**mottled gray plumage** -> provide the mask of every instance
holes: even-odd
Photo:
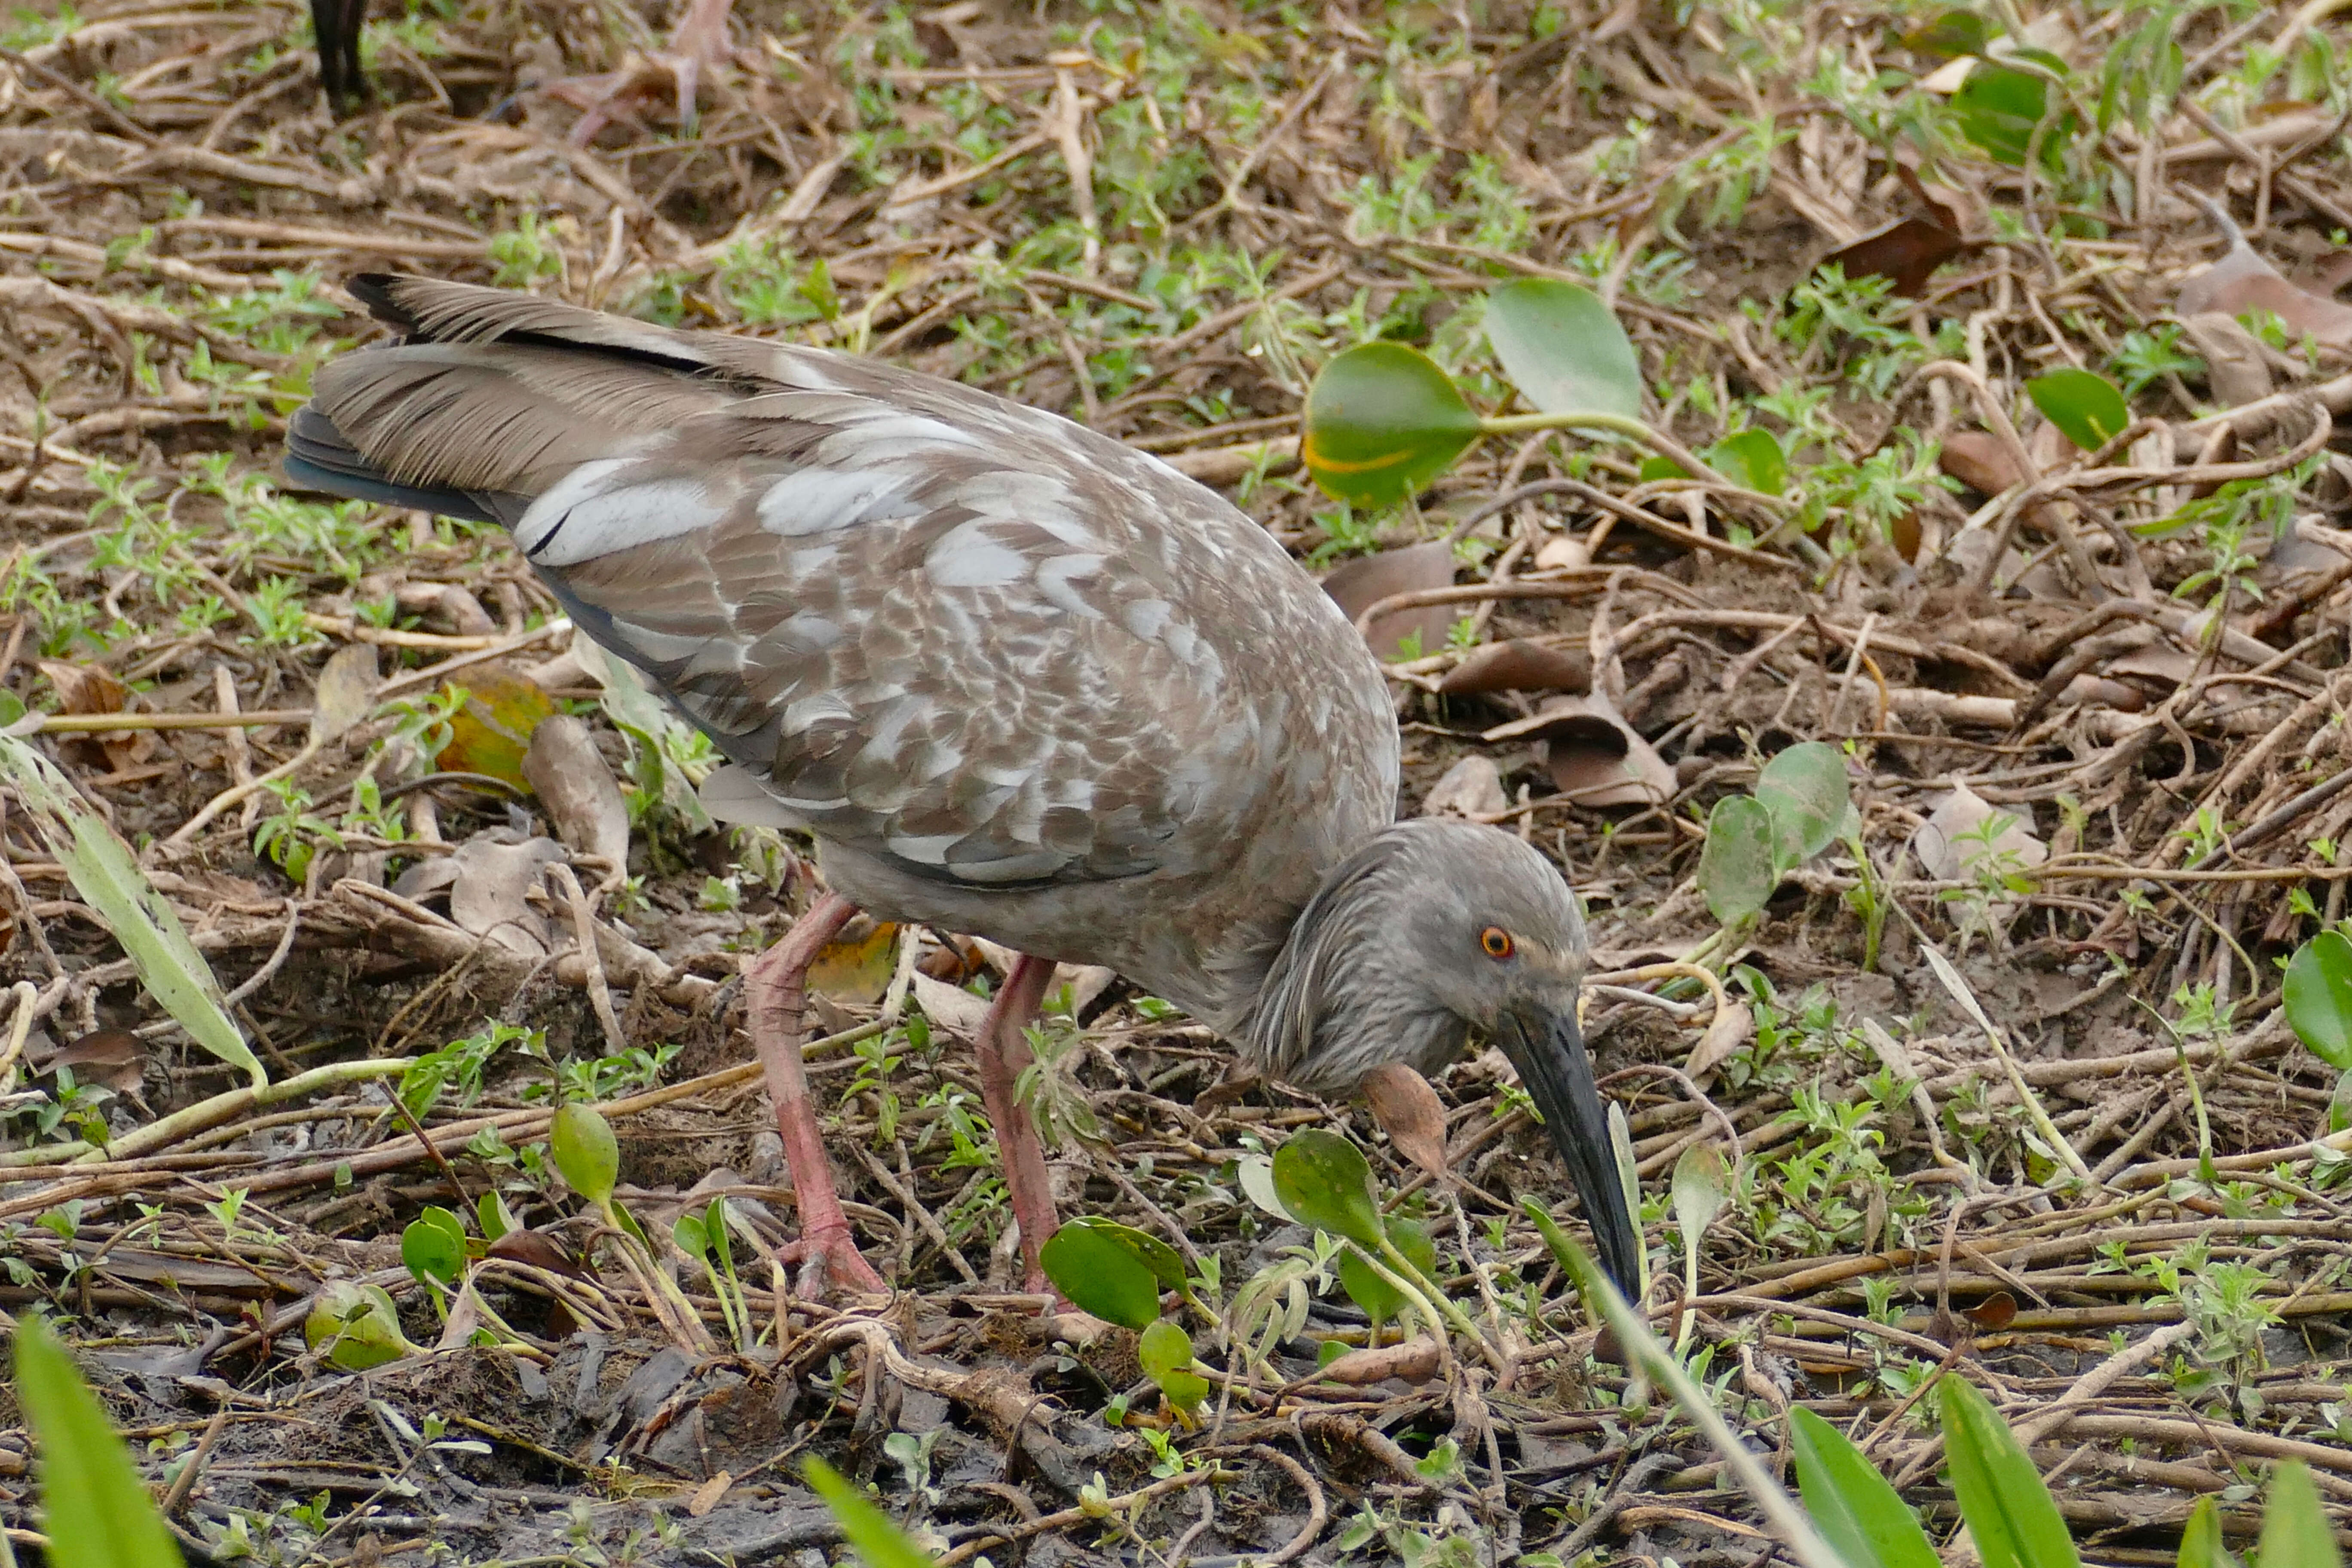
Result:
[[[1254,521],[1166,465],[1057,417],[940,380],[820,350],[652,327],[499,289],[372,276],[353,290],[409,342],[347,355],[322,368],[289,436],[289,474],[332,490],[498,521],[593,638],[644,672],[734,763],[706,790],[717,816],[808,829],[834,889],[872,913],[982,935],[1037,957],[1108,965],[1213,1025],[1261,1067],[1306,1088],[1342,1093],[1382,1060],[1433,1069],[1530,999],[1571,1011],[1583,940],[1567,888],[1541,856],[1495,829],[1423,822],[1395,826],[1399,741],[1382,676],[1349,621]],[[1514,931],[1520,952],[1507,966],[1479,952],[1485,927]]]

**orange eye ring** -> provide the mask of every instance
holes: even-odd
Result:
[[[1491,958],[1498,961],[1508,960],[1515,952],[1515,942],[1510,933],[1499,927],[1490,926],[1482,931],[1480,943],[1483,952]]]

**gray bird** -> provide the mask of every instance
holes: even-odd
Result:
[[[324,365],[289,433],[289,479],[332,493],[501,524],[586,635],[640,672],[730,760],[703,787],[714,816],[809,832],[831,890],[745,970],[751,1021],[799,1196],[798,1257],[840,1281],[877,1289],[836,1196],[800,1064],[804,969],[856,910],[987,937],[1024,954],[997,993],[975,1046],[1032,1284],[1055,1218],[1041,1149],[1013,1088],[1054,962],[1105,965],[1192,1013],[1260,1070],[1312,1092],[1342,1097],[1383,1062],[1434,1072],[1481,1035],[1513,1061],[1570,1170],[1610,1275],[1631,1290],[1639,1248],[1576,1015],[1587,946],[1572,897],[1555,868],[1519,839],[1490,826],[1394,818],[1400,742],[1382,674],[1349,620],[1256,522],[1160,462],[1058,417],[930,376],[814,349],[657,327],[520,294],[425,279],[370,274],[351,291],[405,338]]]

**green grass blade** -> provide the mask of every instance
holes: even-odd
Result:
[[[1984,1568],[2080,1568],[2080,1560],[2067,1527],[2044,1481],[2010,1429],[1973,1384],[1949,1374],[1943,1379],[1940,1400],[1950,1482]]]
[[[1812,1412],[1799,1405],[1790,1410],[1790,1436],[1801,1499],[1814,1523],[1833,1550],[1853,1568],[1940,1568],[1939,1559],[1916,1518],[1882,1475],[1840,1431]]]
[[[811,1456],[803,1462],[803,1474],[842,1526],[852,1552],[866,1568],[928,1568],[932,1560],[853,1484],[820,1458]]]
[[[2258,1550],[2261,1568],[2342,1568],[2342,1557],[2307,1468],[2300,1460],[2282,1464],[2273,1474]]]
[[[139,1478],[128,1449],[46,1324],[36,1317],[18,1321],[16,1348],[16,1394],[38,1442],[46,1529],[50,1542],[47,1559],[55,1568],[181,1568],[183,1559],[156,1506]]]

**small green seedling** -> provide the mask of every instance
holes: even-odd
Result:
[[[1785,749],[1764,765],[1752,795],[1725,797],[1711,812],[1697,874],[1698,886],[1716,919],[1727,929],[1736,928],[1760,913],[1785,875],[1840,838],[1853,812],[1843,752],[1826,742],[1808,742]]]
[[[752,1342],[751,1310],[732,1259],[728,1211],[724,1196],[714,1197],[702,1214],[683,1211],[673,1225],[672,1237],[680,1250],[702,1265],[731,1340],[747,1350]]]
[[[2288,1025],[2306,1047],[2340,1074],[2332,1106],[2352,1105],[2352,942],[2341,931],[2329,929],[2300,946],[2290,960],[2284,981],[2284,1005]]]
[[[404,1337],[391,1296],[379,1286],[337,1280],[320,1290],[305,1322],[305,1342],[330,1364],[344,1372],[361,1372],[418,1353],[418,1348]]]
[[[1189,1420],[1210,1392],[1210,1384],[1197,1373],[1192,1342],[1182,1327],[1160,1313],[1162,1291],[1175,1290],[1195,1306],[1179,1254],[1154,1236],[1097,1217],[1087,1216],[1065,1224],[1041,1250],[1041,1262],[1049,1279],[1074,1305],[1107,1321],[1139,1332],[1139,1359],[1171,1406]]]
[[[436,1311],[446,1319],[446,1308],[444,1292],[456,1288],[464,1272],[471,1249],[462,1218],[446,1208],[428,1206],[403,1230],[401,1245],[402,1261],[432,1298]]]

